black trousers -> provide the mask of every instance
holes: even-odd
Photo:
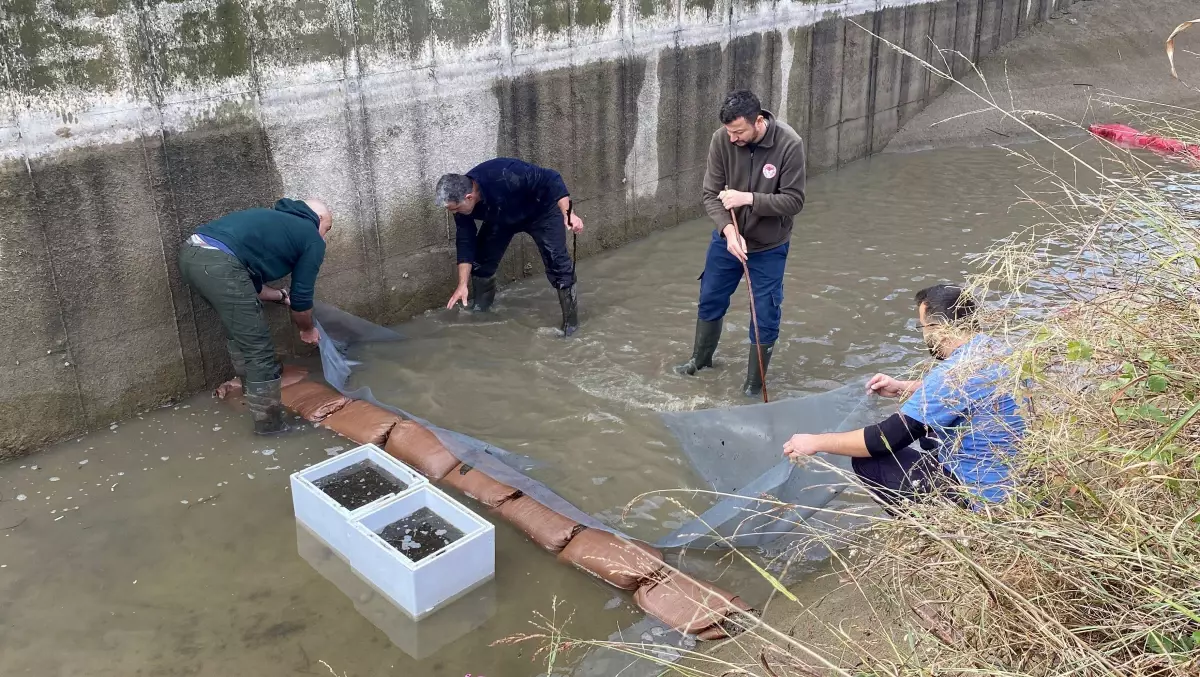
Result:
[[[880,502],[889,507],[901,506],[905,503],[926,500],[935,494],[961,503],[958,493],[953,489],[958,483],[957,479],[942,466],[936,453],[909,446],[887,455],[852,459],[853,470],[864,485]]]
[[[564,219],[561,211],[556,206],[533,221],[514,227],[495,227],[485,222],[481,227],[476,237],[476,260],[472,268],[472,276],[487,278],[493,277],[513,237],[520,232],[528,233],[535,241],[543,261],[547,277],[551,285],[559,290],[575,285],[574,264],[569,254]]]

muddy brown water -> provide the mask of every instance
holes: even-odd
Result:
[[[490,646],[496,640],[529,630],[534,611],[549,613],[556,597],[560,620],[573,610],[572,634],[599,639],[641,618],[629,597],[563,565],[504,523],[497,524],[496,580],[459,603],[445,624],[412,625],[392,618],[323,549],[295,529],[287,475],[354,445],[320,429],[269,440],[252,437],[245,413],[200,395],[0,467],[0,675],[328,675],[322,660],[342,675],[534,675],[546,669],[531,659],[532,647]],[[740,404],[747,346],[744,289],[735,296],[715,368],[688,379],[669,370],[690,353],[700,269],[711,226],[697,221],[658,234],[580,265],[582,329],[574,341],[556,338],[558,309],[550,287],[539,277],[503,290],[491,317],[437,310],[401,326],[405,342],[363,348],[355,384],[371,385],[377,397],[446,426],[548,463],[533,474],[587,512],[612,521],[641,492],[700,485],[655,412]],[[822,391],[880,371],[901,372],[923,358],[910,300],[916,289],[965,274],[964,258],[1029,221],[1014,184],[1033,180],[999,150],[950,150],[876,157],[810,181],[808,204],[795,231],[787,274],[782,335],[768,378],[775,398]],[[660,497],[635,502],[624,529],[652,541],[687,517]],[[729,570],[719,583],[756,601],[767,593],[748,576]],[[683,568],[714,578],[724,571],[714,555],[689,554]]]

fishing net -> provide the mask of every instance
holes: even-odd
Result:
[[[686,412],[665,412],[660,414],[696,470],[717,494],[728,494],[712,507],[655,544],[660,548],[695,547],[764,547],[790,532],[834,500],[848,485],[849,458],[829,455],[826,463],[793,464],[781,456],[783,444],[795,433],[843,432],[876,422],[878,414],[866,399],[864,382],[809,396],[761,404]],[[767,495],[790,506],[782,510],[775,501],[756,500]]]

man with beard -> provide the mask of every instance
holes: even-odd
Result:
[[[750,344],[743,393],[753,397],[763,392],[765,375],[778,337],[782,314],[783,284],[794,219],[805,206],[805,146],[799,134],[762,107],[758,96],[747,90],[736,90],[727,94],[718,113],[722,126],[712,135],[702,189],[705,210],[716,226],[709,242],[700,282],[696,327],[691,358],[675,368],[678,373],[690,376],[712,365],[731,298],[745,274],[753,291],[756,322],[751,322],[748,331]]]
[[[868,391],[889,398],[908,397],[898,412],[878,424],[849,432],[793,435],[784,446],[784,454],[795,460],[821,452],[851,457],[856,476],[886,505],[895,505],[941,493],[964,505],[978,506],[980,502],[1003,501],[1012,487],[1011,464],[1025,426],[1011,388],[1016,385],[1002,347],[979,331],[975,317],[976,303],[957,286],[937,285],[916,293],[919,325],[930,354],[938,361],[926,376],[918,381],[902,381],[879,373],[868,382]]]

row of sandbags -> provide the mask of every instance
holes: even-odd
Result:
[[[351,400],[325,385],[310,381],[300,381],[283,387],[283,404],[300,416],[362,444],[372,443],[383,448],[387,453],[434,481],[451,487],[479,503],[523,531],[529,538],[560,559],[622,590],[634,591],[634,599],[642,609],[676,630],[707,640],[721,639],[738,633],[737,617],[753,610],[738,597],[692,578],[666,564],[660,551],[649,545],[578,524],[519,491],[458,460],[428,428],[364,401]]]

